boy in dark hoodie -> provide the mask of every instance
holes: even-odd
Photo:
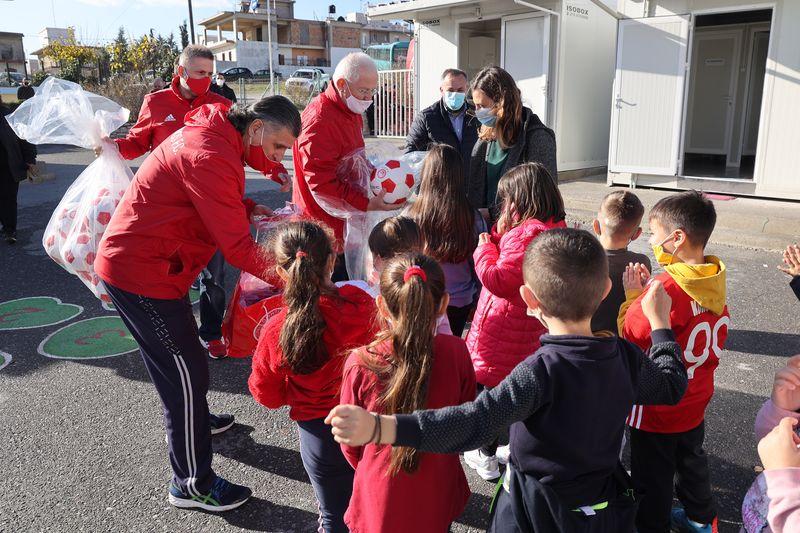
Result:
[[[714,375],[728,332],[730,318],[726,304],[726,267],[717,257],[705,255],[705,248],[715,226],[716,214],[713,202],[698,191],[687,191],[663,198],[651,209],[649,221],[654,258],[666,270],[652,279],[661,282],[672,300],[671,318],[672,328],[680,346],[689,381],[688,388],[682,400],[675,406],[634,406],[627,421],[631,429],[631,462],[634,485],[645,492],[637,517],[637,530],[641,533],[673,531],[712,533],[717,531],[717,513],[711,490],[707,457],[703,449],[705,411],[714,391]],[[651,347],[651,327],[641,307],[644,298],[643,287],[648,283],[650,275],[646,268],[638,264],[627,267],[624,279],[627,300],[620,309],[619,330],[622,336],[645,350]],[[675,491],[683,507],[672,509],[674,479]]]
[[[434,453],[452,453],[473,449],[491,441],[511,424],[510,459],[502,490],[498,490],[490,531],[497,533],[515,531],[618,533],[632,531],[636,505],[625,485],[626,475],[617,462],[627,414],[635,402],[649,404],[677,403],[686,389],[686,374],[669,323],[670,302],[659,282],[651,284],[641,305],[653,331],[650,358],[632,343],[612,335],[592,336],[591,317],[610,288],[607,259],[601,244],[587,231],[564,228],[544,232],[528,246],[523,266],[524,285],[519,290],[530,311],[549,329],[536,353],[517,365],[499,385],[481,393],[475,401],[456,406],[391,416],[375,416],[356,406],[337,405],[326,418],[338,442],[356,447],[370,442],[406,446]]]

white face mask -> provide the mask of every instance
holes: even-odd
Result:
[[[225,84],[225,80],[223,79],[216,79],[216,84],[221,87]]]
[[[346,99],[346,104],[349,110],[359,115],[365,112],[369,108],[372,103],[372,99],[368,100],[361,100],[352,95],[352,90],[350,90],[349,83],[347,85],[351,93]]]

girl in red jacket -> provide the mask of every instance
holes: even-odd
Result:
[[[565,216],[563,200],[556,184],[545,167],[538,163],[525,163],[507,172],[498,183],[497,201],[500,206],[500,217],[490,233],[482,233],[473,256],[477,276],[483,287],[467,339],[467,344],[473,363],[479,390],[494,387],[508,375],[515,366],[539,348],[539,338],[546,330],[536,318],[528,315],[526,305],[520,295],[520,288],[523,284],[522,269],[526,248],[541,232],[558,227],[565,227]],[[484,479],[496,479],[500,475],[498,461],[508,462],[508,445],[499,450],[496,441],[479,449],[464,453],[465,461]]]
[[[253,360],[249,388],[256,401],[271,409],[288,405],[290,418],[296,421],[299,429],[301,457],[319,503],[321,525],[325,533],[348,532],[343,520],[352,492],[353,472],[323,421],[329,410],[338,403],[344,362],[349,351],[374,339],[376,311],[374,301],[365,291],[352,285],[336,286],[330,281],[335,259],[331,237],[323,228],[313,222],[300,221],[289,223],[278,230],[274,238],[274,255],[277,273],[286,282],[283,297],[285,306],[263,327]]]
[[[340,403],[358,405],[377,413],[411,413],[416,409],[445,407],[473,400],[475,396],[475,377],[464,341],[456,336],[434,333],[437,318],[446,313],[449,298],[445,290],[445,277],[441,268],[433,259],[421,254],[407,254],[391,259],[381,273],[378,313],[385,320],[386,328],[374,343],[353,352],[347,360]],[[356,470],[352,498],[344,520],[352,533],[394,532],[441,533],[448,531],[451,522],[461,514],[469,498],[470,491],[457,455],[419,453],[413,449],[369,444],[358,448],[341,446],[346,458]]]

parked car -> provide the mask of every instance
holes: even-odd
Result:
[[[23,73],[13,72],[0,72],[0,86],[7,87],[17,87],[21,85],[24,77]],[[9,81],[9,76],[10,78],[10,84]]]
[[[326,74],[321,68],[302,68],[295,71],[287,80],[285,84],[286,89],[293,89],[298,88],[306,90],[310,92],[324,92],[330,80],[330,75]]]
[[[232,67],[220,72],[225,76],[226,82],[233,82],[243,78],[244,79],[252,79],[253,75],[252,71],[248,68],[242,67]]]
[[[269,69],[261,69],[256,71],[252,76],[256,79],[265,80],[269,80],[270,76],[270,73]],[[273,70],[273,77],[276,81],[282,79],[281,73]]]

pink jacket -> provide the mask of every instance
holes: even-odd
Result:
[[[551,220],[545,223],[535,219],[529,219],[502,235],[496,234],[496,228],[492,228],[491,242],[480,246],[474,252],[475,271],[483,287],[473,321],[467,339],[467,344],[475,370],[477,382],[488,387],[494,387],[507,376],[516,365],[537,350],[540,345],[539,338],[546,330],[538,320],[527,315],[527,307],[520,296],[519,289],[523,283],[522,266],[526,248],[539,234],[546,230],[566,226],[564,221],[555,222]]]
[[[762,533],[775,533],[800,531],[800,468],[785,468],[766,471],[757,478],[744,498],[742,509],[744,530],[748,532],[755,531]],[[784,416],[800,419],[800,413],[785,410],[774,405],[771,400],[767,400],[762,406],[756,418],[755,427],[756,439],[760,440],[776,426]]]

